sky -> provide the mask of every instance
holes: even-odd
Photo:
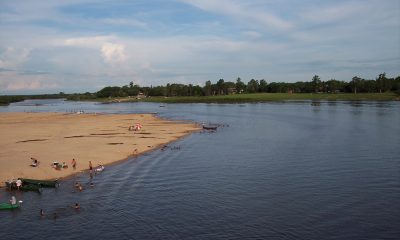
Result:
[[[0,0],[0,94],[19,94],[94,92],[106,86],[123,86],[132,82],[141,86],[155,86],[170,83],[197,84],[201,86],[209,79],[214,83],[221,79],[235,82],[239,76],[246,84],[250,79],[264,79],[268,82],[285,82],[310,81],[314,75],[319,75],[322,81],[333,79],[348,81],[355,76],[372,80],[385,71],[388,77],[400,76],[400,0],[274,0],[105,0],[101,1],[85,0]]]

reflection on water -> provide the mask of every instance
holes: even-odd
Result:
[[[400,202],[399,161],[400,149],[400,104],[396,102],[362,102],[357,103],[321,101],[318,106],[312,106],[310,101],[252,104],[168,104],[138,103],[102,104],[82,102],[46,101],[34,100],[28,103],[17,103],[7,107],[0,107],[0,111],[48,111],[71,112],[77,111],[109,113],[131,113],[158,112],[159,116],[172,119],[200,122],[222,123],[230,127],[218,128],[214,134],[206,131],[194,134],[168,146],[118,164],[106,167],[105,171],[93,177],[94,186],[90,187],[90,177],[85,173],[63,181],[59,189],[45,189],[41,195],[33,193],[12,193],[25,201],[21,210],[0,212],[2,230],[0,234],[0,239],[39,239],[54,238],[56,233],[57,239],[90,239],[94,238],[127,239],[375,239],[396,239],[400,233],[397,224],[400,220],[400,214],[396,207]],[[73,185],[77,180],[87,186],[83,192],[75,191]],[[10,192],[0,191],[0,198],[3,203],[11,196]],[[82,208],[77,212],[71,206],[78,202]],[[46,212],[46,218],[39,217],[40,208]],[[15,231],[15,225],[24,231]]]

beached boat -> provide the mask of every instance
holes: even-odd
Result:
[[[203,125],[203,127],[202,125],[203,129],[208,130],[217,130],[217,127],[219,126],[207,126]]]
[[[9,182],[5,182],[6,186],[8,190],[14,190],[29,191],[33,191],[41,193],[42,191],[42,187],[40,185],[36,184],[25,184],[21,186],[18,189],[16,182],[17,181],[7,181]]]
[[[59,184],[57,180],[40,180],[32,179],[18,178],[22,181],[23,185],[37,185],[43,187],[50,188],[54,188],[59,186]]]
[[[0,203],[0,210],[9,210],[16,209],[20,207],[20,203],[13,204],[9,203]]]

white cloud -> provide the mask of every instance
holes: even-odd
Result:
[[[13,92],[23,90],[49,90],[57,88],[58,84],[51,79],[48,75],[42,74],[23,74],[13,71],[6,72],[0,72],[0,87],[5,90]]]
[[[127,58],[125,54],[125,49],[124,45],[120,44],[108,43],[106,43],[102,45],[101,49],[102,55],[104,59],[107,63],[113,64],[116,63],[120,63],[124,62]]]
[[[135,19],[129,18],[106,18],[100,21],[103,22],[103,23],[112,25],[129,26],[141,28],[146,28],[148,27],[147,23]]]
[[[88,48],[100,48],[106,43],[115,39],[115,36],[95,36],[91,37],[79,37],[64,39],[54,41],[54,45],[67,46],[81,47]]]
[[[287,30],[293,27],[293,23],[283,19],[274,14],[270,13],[267,9],[262,9],[255,7],[250,6],[249,4],[244,1],[222,0],[217,1],[213,0],[180,0],[183,2],[189,4],[205,11],[214,12],[214,13],[223,14],[228,16],[239,21],[243,21],[249,24],[249,25],[258,24],[273,30]]]
[[[242,32],[242,35],[248,38],[253,39],[257,39],[262,37],[262,34],[256,31],[244,31],[246,32]]]
[[[126,61],[128,57],[125,52],[125,48],[124,44],[118,43],[114,43],[122,40],[110,34],[109,36],[103,36],[81,37],[77,37],[65,39],[59,39],[54,41],[54,46],[61,46],[76,47],[92,49],[96,49],[100,52],[102,57],[105,62],[112,65],[116,64],[120,64]]]
[[[0,68],[7,68],[14,69],[18,67],[26,61],[28,60],[31,49],[25,48],[6,47],[2,52],[0,48]]]

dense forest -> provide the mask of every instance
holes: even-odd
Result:
[[[236,78],[236,82],[226,81],[220,78],[215,84],[210,81],[206,81],[204,86],[188,84],[178,84],[174,83],[163,86],[158,86],[142,87],[131,82],[127,85],[121,87],[115,86],[106,87],[95,93],[71,94],[68,98],[72,100],[118,97],[136,96],[140,95],[147,96],[163,96],[167,97],[176,96],[209,96],[248,93],[356,93],[371,93],[394,92],[400,95],[400,76],[393,78],[388,78],[385,73],[381,73],[375,80],[364,79],[356,76],[349,82],[334,79],[322,81],[318,75],[313,76],[310,82],[297,82],[293,83],[279,82],[268,82],[264,79],[258,80],[252,79],[246,83],[240,78]]]

